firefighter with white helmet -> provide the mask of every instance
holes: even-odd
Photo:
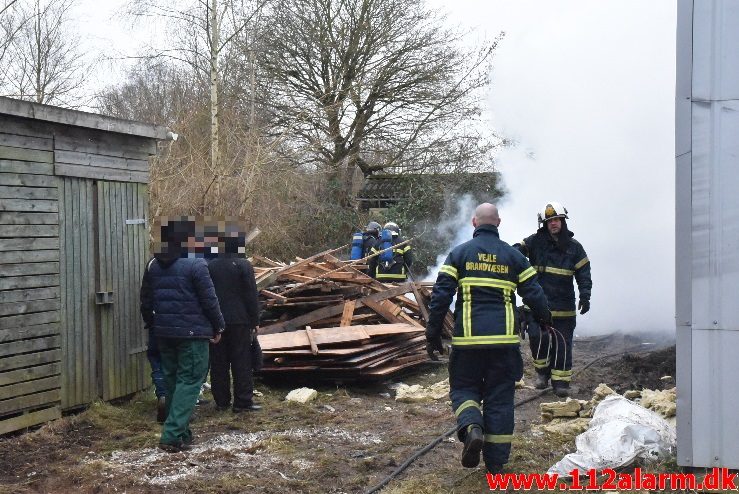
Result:
[[[569,218],[567,209],[560,203],[552,201],[542,207],[537,216],[539,227],[537,232],[515,245],[529,260],[538,273],[540,283],[546,294],[553,317],[552,327],[543,326],[532,319],[530,313],[526,314],[526,325],[530,338],[530,346],[537,374],[536,388],[547,389],[550,380],[555,393],[562,398],[568,396],[572,372],[572,342],[578,309],[582,315],[589,311],[592,285],[590,263],[584,248],[574,237],[567,224]],[[576,311],[574,281],[578,285],[579,298]]]
[[[378,281],[399,283],[406,281],[413,261],[412,249],[410,244],[394,247],[404,241],[399,226],[394,222],[387,222],[383,227],[378,240],[372,248],[370,252],[373,254],[380,252],[380,254],[371,258],[369,264],[369,274]]]

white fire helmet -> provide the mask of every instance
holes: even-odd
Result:
[[[566,208],[561,204],[557,202],[549,202],[539,211],[538,216],[538,223],[542,224],[551,219],[556,218],[561,218],[568,219],[568,212]]]

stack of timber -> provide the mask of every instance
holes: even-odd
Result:
[[[289,265],[258,256],[252,257],[263,310],[258,338],[265,357],[262,375],[341,380],[360,380],[383,379],[397,372],[427,361],[424,335],[432,284],[412,281],[398,284],[380,283],[356,268],[366,267],[336,258],[336,249],[295,261]],[[451,335],[454,320],[448,313],[444,322],[444,332],[447,337]]]

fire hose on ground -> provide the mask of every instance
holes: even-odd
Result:
[[[455,425],[409,457],[405,462],[379,483],[364,493],[367,494],[373,494],[384,488],[388,484],[396,477],[408,468],[414,461],[423,456],[430,451],[447,438],[457,432],[458,427]],[[586,364],[585,366],[573,373],[573,378],[596,363],[607,358],[615,357],[630,354],[635,354],[651,352],[658,350],[654,348],[644,349],[640,351],[635,351],[644,345],[638,345],[618,352],[597,357]],[[548,393],[550,389],[545,389],[529,397],[522,399],[514,404],[514,409],[539,398]]]

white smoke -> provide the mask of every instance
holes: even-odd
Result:
[[[428,268],[428,274],[423,281],[435,281],[437,277],[439,270],[452,248],[459,244],[471,239],[474,229],[471,222],[475,209],[477,205],[471,196],[466,194],[454,204],[454,209],[452,213],[439,223],[432,234],[439,238],[444,238],[448,239],[447,246],[437,257],[435,266]]]
[[[489,40],[502,30],[507,33],[496,52],[492,74],[491,127],[518,145],[502,150],[496,159],[508,192],[499,207],[502,220],[500,231],[502,240],[513,244],[536,231],[536,212],[549,201],[562,202],[570,212],[569,226],[590,257],[594,284],[591,312],[578,318],[578,333],[584,335],[611,331],[674,330],[674,150],[675,2],[671,0],[640,1],[630,0],[547,2],[535,1],[462,0],[443,7],[450,11],[449,21],[478,28]]]

